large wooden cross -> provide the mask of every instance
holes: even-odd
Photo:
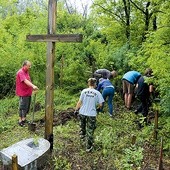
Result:
[[[53,110],[54,96],[54,71],[55,51],[55,42],[82,42],[82,35],[80,34],[55,34],[56,28],[56,22],[57,4],[56,0],[49,0],[48,5],[48,26],[47,35],[27,35],[26,38],[27,41],[36,42],[47,42],[47,46],[46,71],[46,90],[45,109],[45,139],[46,139],[50,142],[51,146],[51,151],[53,148],[53,116],[54,108]]]

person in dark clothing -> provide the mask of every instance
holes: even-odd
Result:
[[[98,85],[100,77],[101,78],[108,79],[115,78],[117,76],[117,72],[115,70],[111,71],[110,71],[106,69],[99,69],[95,71],[93,75],[96,80],[97,80],[96,85]]]
[[[142,113],[143,116],[146,117],[148,116],[149,105],[150,101],[150,95],[153,91],[153,87],[152,83],[148,83],[148,78],[152,76],[152,71],[151,69],[147,69],[144,76],[141,76],[138,81],[136,86],[137,90],[136,91],[136,95],[140,102],[140,104],[135,112],[136,114],[138,113]],[[145,121],[147,120],[146,118]]]

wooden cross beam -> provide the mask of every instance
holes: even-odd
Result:
[[[49,34],[47,35],[27,35],[26,37],[27,41],[38,42],[36,41],[41,42],[82,42],[82,34],[61,34],[53,35],[55,34],[51,35]]]
[[[53,106],[54,100],[54,71],[55,51],[55,42],[82,42],[82,35],[76,34],[58,34],[60,35],[55,34],[56,28],[56,18],[57,8],[57,4],[56,0],[49,0],[48,5],[48,26],[47,35],[27,35],[26,38],[27,41],[38,42],[47,42],[47,46],[46,69],[46,90],[45,109],[45,139],[46,139],[50,142],[51,146],[50,148],[52,151],[53,147],[53,114],[54,110]]]

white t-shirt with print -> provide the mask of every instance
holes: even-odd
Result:
[[[80,99],[82,103],[81,107],[80,108],[79,113],[86,116],[95,116],[97,115],[96,108],[97,105],[103,103],[104,101],[104,100],[100,92],[95,89],[87,88],[85,89],[81,92]]]

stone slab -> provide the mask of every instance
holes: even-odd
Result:
[[[43,138],[33,139],[34,138],[30,138],[18,142],[8,147],[1,150],[0,153],[0,157],[3,163],[3,165],[7,165],[11,164],[12,160],[12,157],[14,154],[17,155],[18,159],[18,165],[21,167],[25,167],[30,164],[34,164],[30,166],[37,166],[37,161],[38,163],[39,158],[45,154],[45,153],[49,151],[50,147],[50,142],[47,140]],[[34,165],[35,163],[36,165]]]

